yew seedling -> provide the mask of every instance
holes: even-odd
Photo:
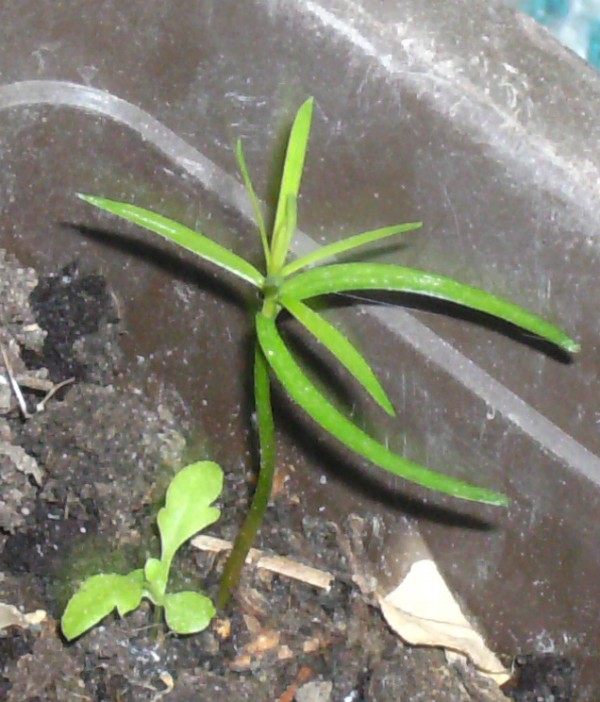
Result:
[[[472,485],[426,468],[396,454],[368,434],[337,409],[312,382],[295,360],[279,332],[277,321],[282,311],[289,313],[334,356],[388,414],[395,415],[392,404],[368,363],[343,333],[310,307],[305,300],[327,294],[369,290],[399,291],[443,299],[499,318],[571,352],[577,351],[579,346],[556,326],[510,302],[443,276],[401,266],[375,263],[323,263],[328,259],[398,234],[419,228],[420,222],[396,225],[369,231],[322,247],[296,260],[287,260],[296,227],[298,198],[313,111],[313,100],[309,99],[299,109],[290,132],[272,229],[269,236],[261,208],[250,178],[241,142],[237,143],[236,152],[241,174],[253,206],[264,255],[264,273],[233,252],[201,234],[151,211],[129,204],[89,195],[79,195],[86,202],[128,220],[177,244],[255,287],[261,295],[262,303],[255,316],[256,342],[254,359],[254,387],[260,454],[259,478],[249,513],[227,563],[218,602],[222,606],[237,582],[239,574],[263,517],[271,491],[276,459],[275,432],[270,396],[270,372],[276,377],[290,397],[323,429],[352,450],[381,468],[418,485],[462,499],[495,505],[507,505],[507,497],[488,489]]]
[[[197,533],[216,521],[220,515],[220,510],[210,504],[221,494],[223,473],[216,463],[204,461],[189,465],[178,472],[168,487],[165,506],[159,510],[157,520],[161,541],[161,558],[147,558],[144,568],[135,570],[125,575],[111,573],[94,575],[87,579],[69,601],[61,620],[62,633],[69,640],[75,639],[99,622],[116,608],[121,618],[138,607],[144,597],[149,600],[158,608],[163,608],[167,628],[178,634],[190,634],[205,630],[215,613],[212,601],[205,595],[192,591],[167,593],[167,585],[173,558],[180,547]]]

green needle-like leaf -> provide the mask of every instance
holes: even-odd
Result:
[[[260,233],[266,265],[266,270],[270,269],[270,253],[268,240],[265,223],[261,207],[253,186],[249,173],[241,140],[238,139],[236,146],[236,155],[241,173],[255,213],[256,220]]]
[[[501,319],[545,339],[570,352],[577,352],[580,346],[557,327],[538,316],[510,302],[477,288],[465,285],[445,276],[437,275],[415,269],[386,264],[350,263],[346,264],[333,264],[304,271],[285,281],[281,289],[281,296],[288,296],[297,299],[305,299],[324,294],[360,290],[384,290],[414,293],[450,301]]]
[[[146,209],[129,204],[91,195],[78,194],[79,198],[101,209],[117,215],[124,219],[161,236],[196,254],[200,257],[211,262],[260,289],[264,281],[264,277],[253,265],[224,247],[205,236],[192,230],[185,226],[163,216]]]
[[[391,416],[395,415],[393,407],[387,395],[366,360],[344,335],[334,326],[302,302],[291,298],[283,297],[280,302],[312,335],[324,345],[382,407]]]
[[[164,602],[166,623],[171,630],[178,634],[184,635],[197,633],[207,628],[211,620],[215,615],[215,609],[210,599],[202,594],[191,591],[186,591],[167,595]]]
[[[272,269],[269,273],[278,274],[283,266],[290,246],[293,233],[286,224],[290,196],[297,200],[299,192],[305,157],[312,119],[313,103],[313,98],[308,98],[297,112],[289,137],[281,181],[273,229],[273,240],[271,244],[271,257]]]
[[[165,506],[159,511],[157,519],[161,537],[162,551],[161,561],[169,566],[174,554],[181,545],[195,534],[217,520],[220,514],[220,510],[209,505],[221,494],[223,476],[221,468],[215,462],[201,461],[187,466],[176,475],[168,487]]]
[[[287,200],[286,215],[284,220],[287,231],[286,238],[290,243],[290,245],[297,227],[297,197],[293,194],[289,193]]]
[[[389,237],[398,234],[414,230],[422,227],[422,222],[413,222],[378,229],[362,233],[324,246],[284,266],[281,274],[286,277],[296,272],[305,267],[346,252],[353,250],[357,248]]]
[[[292,399],[297,402],[310,417],[339,441],[355,452],[382,468],[402,478],[430,489],[439,491],[458,498],[495,505],[504,506],[508,504],[507,498],[501,494],[463,482],[427,469],[395,454],[367,434],[338,411],[317,389],[299,367],[284,344],[280,336],[274,321],[259,313],[256,317],[256,326],[260,345],[271,368]]]
[[[81,587],[71,598],[61,619],[61,626],[64,636],[70,641],[82,634],[101,620],[116,608],[121,617],[137,608],[141,601],[143,594],[144,575],[142,570],[137,570],[127,575],[107,574],[100,574],[88,578]]]

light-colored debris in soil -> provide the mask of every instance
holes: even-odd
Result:
[[[246,563],[252,564],[257,568],[261,568],[280,575],[297,580],[321,589],[329,590],[334,579],[334,575],[326,571],[316,569],[287,557],[277,556],[270,556],[257,549],[251,549],[246,559]],[[232,542],[207,535],[199,535],[192,540],[191,544],[200,550],[217,553],[232,549]]]
[[[280,632],[275,630],[261,627],[257,630],[253,630],[249,627],[252,638],[238,653],[230,665],[231,670],[242,671],[258,667],[263,656],[270,652],[278,653],[281,635]],[[281,660],[279,656],[276,657]]]
[[[15,259],[0,249],[0,346],[2,353],[0,364],[0,529],[12,534],[22,525],[35,506],[36,493],[44,478],[44,472],[33,458],[20,447],[13,445],[11,432],[7,422],[1,417],[17,407],[18,400],[13,383],[48,383],[46,369],[31,371],[27,369],[22,358],[22,350],[41,351],[46,333],[37,325],[29,300],[30,293],[38,282],[34,270],[21,267]]]
[[[27,628],[41,624],[46,619],[47,613],[43,610],[38,610],[25,614],[21,612],[13,605],[0,602],[0,630],[15,626],[21,628]]]
[[[34,510],[37,491],[43,480],[45,474],[34,458],[26,453],[21,447],[14,445],[9,441],[0,438],[0,528],[11,533],[24,524],[28,516]],[[10,431],[6,425],[3,432],[0,428],[0,435],[10,435]],[[33,478],[34,484],[30,481],[29,477]],[[4,420],[0,420],[1,425]]]
[[[40,351],[43,345],[45,335],[36,322],[29,300],[29,295],[38,283],[34,269],[21,267],[14,257],[0,249],[0,327],[4,335],[3,342],[12,339],[20,345],[28,349]]]
[[[16,402],[24,419],[32,417],[23,394],[23,388],[33,390],[44,394],[43,398],[35,405],[35,412],[43,411],[47,402],[62,388],[72,383],[75,379],[71,378],[56,384],[46,378],[47,372],[45,368],[18,374],[14,372],[14,364],[18,361],[19,365],[23,365],[19,354],[20,350],[11,339],[11,344],[14,348],[12,354],[8,352],[4,345],[0,342],[0,353],[4,368],[0,377],[0,413],[5,414],[12,410]],[[12,397],[8,397],[7,388],[9,388]]]
[[[296,702],[329,702],[331,699],[332,687],[333,689],[332,683],[328,681],[310,681],[299,688],[295,695]]]
[[[42,350],[45,334],[36,322],[29,300],[30,293],[37,284],[37,278],[33,269],[26,269],[20,266],[17,261],[3,250],[0,250],[0,345],[2,346],[4,359],[0,366],[0,415],[5,414],[16,407],[17,402],[6,366],[10,367],[15,380],[25,385],[29,378],[33,383],[47,381],[47,371],[43,369],[33,371],[27,370],[21,357],[22,349],[38,352]]]

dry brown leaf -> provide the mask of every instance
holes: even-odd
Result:
[[[417,645],[441,647],[464,654],[474,663],[481,672],[491,677],[500,685],[509,679],[510,675],[496,656],[486,645],[482,637],[469,623],[433,561],[428,559],[415,562],[407,575],[394,591],[385,596],[377,595],[382,612],[391,628],[405,641],[412,645]]]

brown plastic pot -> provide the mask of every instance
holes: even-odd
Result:
[[[370,427],[411,458],[508,494],[513,501],[507,511],[452,501],[393,480],[339,452],[302,419],[298,430],[289,430],[291,408],[282,400],[281,462],[289,468],[308,508],[322,510],[339,522],[352,510],[379,520],[371,546],[372,565],[384,588],[393,586],[415,556],[413,533],[420,532],[455,590],[502,654],[548,650],[571,658],[582,674],[582,695],[600,685],[596,654],[600,647],[599,606],[600,413],[598,409],[600,266],[597,237],[600,127],[597,120],[598,75],[524,17],[493,1],[341,0],[223,0],[198,3],[45,1],[20,3],[1,10],[0,217],[1,244],[41,271],[52,271],[76,257],[104,271],[121,303],[127,326],[128,378],[153,396],[175,391],[202,435],[212,436],[214,456],[234,471],[249,463],[249,338],[244,306],[246,291],[215,272],[121,222],[101,216],[75,198],[77,190],[128,200],[181,220],[258,261],[260,250],[249,207],[236,172],[233,143],[242,136],[258,190],[269,201],[290,118],[306,95],[315,95],[316,110],[301,200],[299,248],[385,224],[424,219],[424,230],[406,237],[403,246],[380,249],[374,257],[443,273],[509,298],[563,326],[583,347],[574,362],[511,330],[454,309],[386,297],[380,305],[342,305],[335,314],[352,337],[360,341],[399,410],[395,421],[383,420],[372,406],[357,404]]]

